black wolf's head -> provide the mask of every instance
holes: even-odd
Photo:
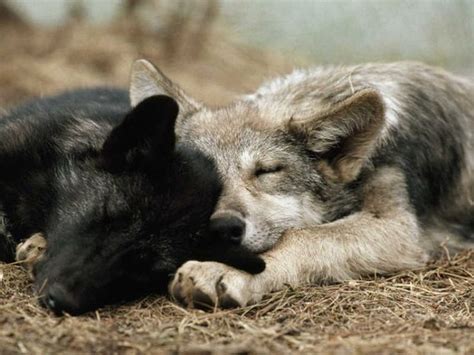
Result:
[[[163,289],[169,277],[181,263],[192,258],[207,258],[201,251],[209,218],[219,192],[219,186],[213,166],[208,160],[184,144],[175,145],[174,125],[178,112],[178,106],[174,100],[166,96],[155,96],[145,100],[130,111],[121,124],[113,129],[100,150],[88,152],[84,156],[65,159],[57,168],[53,176],[57,181],[56,199],[46,232],[48,242],[47,251],[35,268],[36,286],[43,304],[57,313],[78,314],[108,303],[129,299],[150,291]]]

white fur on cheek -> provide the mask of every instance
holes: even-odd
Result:
[[[256,229],[254,223],[250,219],[246,219],[245,234],[243,238],[242,245],[254,252],[260,252],[264,248],[265,242],[265,236]]]
[[[316,208],[315,204],[311,203],[309,196],[299,196],[277,195],[267,195],[264,202],[269,212],[269,218],[279,224],[287,227],[284,229],[295,228],[299,228],[313,226],[321,223],[321,216],[322,214],[320,210]]]
[[[242,244],[246,247],[255,252],[261,252],[272,248],[276,243],[284,231],[293,228],[304,228],[314,226],[321,223],[322,212],[311,200],[309,196],[265,195],[259,202],[253,211],[249,209],[249,215],[246,219],[246,229]]]

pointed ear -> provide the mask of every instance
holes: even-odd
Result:
[[[178,85],[174,83],[161,72],[160,70],[147,60],[141,59],[134,62],[131,74],[129,95],[132,107],[134,107],[142,101],[151,96],[160,95],[166,95],[172,97],[177,101],[182,112],[194,112],[200,109],[202,105],[197,101],[188,96]]]
[[[310,118],[299,120],[290,120],[289,125],[289,131],[305,142],[309,150],[315,153],[321,158],[320,165],[321,170],[329,177],[344,182],[350,182],[357,178],[361,169],[370,157],[374,149],[384,123],[384,105],[381,97],[375,90],[365,89],[356,93],[347,99],[334,105],[327,110]]]
[[[179,109],[175,100],[167,96],[159,95],[147,98],[130,111],[119,125],[112,130],[104,143],[99,156],[98,165],[111,172],[115,172],[144,169],[148,171],[161,168],[167,165],[173,154],[175,142],[175,124]]]

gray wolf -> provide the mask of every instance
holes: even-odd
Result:
[[[17,258],[32,263],[35,286],[42,304],[57,313],[79,314],[106,304],[136,297],[148,292],[165,290],[170,276],[181,264],[190,259],[210,259],[216,245],[215,259],[244,268],[263,267],[262,262],[243,253],[229,254],[215,244],[202,247],[208,228],[208,221],[213,210],[220,188],[212,162],[191,146],[184,143],[175,144],[175,122],[179,108],[175,100],[167,96],[155,96],[148,98],[131,109],[126,90],[97,88],[78,90],[27,102],[0,118],[0,198],[3,211],[7,218],[12,245],[17,244]],[[13,253],[3,242],[3,260],[12,261]],[[250,262],[243,266],[242,260]]]
[[[241,97],[226,107],[211,108],[192,98],[148,62],[142,60],[135,63],[130,92],[132,103],[154,94],[165,94],[176,98],[182,110],[178,119],[177,131],[180,138],[191,143],[215,163],[223,189],[209,223],[214,237],[262,254],[268,268],[260,275],[247,275],[220,263],[190,261],[180,268],[170,286],[170,292],[190,306],[196,294],[205,295],[209,304],[224,306],[246,305],[257,301],[269,291],[281,289],[286,283],[293,286],[318,282],[335,282],[368,275],[421,267],[443,238],[449,237],[448,246],[454,248],[473,240],[474,226],[474,148],[474,83],[440,69],[417,63],[370,64],[347,67],[331,67],[300,70],[268,82],[251,94]]]

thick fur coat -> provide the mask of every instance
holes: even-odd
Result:
[[[210,304],[229,305],[245,305],[257,301],[268,292],[280,289],[287,284],[294,286],[316,282],[339,281],[376,273],[385,273],[421,267],[443,239],[453,249],[471,245],[474,231],[474,138],[474,84],[470,80],[455,76],[443,70],[417,63],[371,64],[348,67],[334,67],[299,70],[265,84],[254,92],[224,107],[210,108],[192,98],[146,61],[137,61],[132,77],[131,97],[134,104],[153,94],[166,94],[176,98],[182,109],[177,125],[179,138],[190,142],[216,165],[222,189],[216,208],[210,220],[214,236],[262,253],[268,268],[260,275],[250,276],[218,263],[189,262],[181,267],[170,287],[171,292],[189,305],[198,294]]]

